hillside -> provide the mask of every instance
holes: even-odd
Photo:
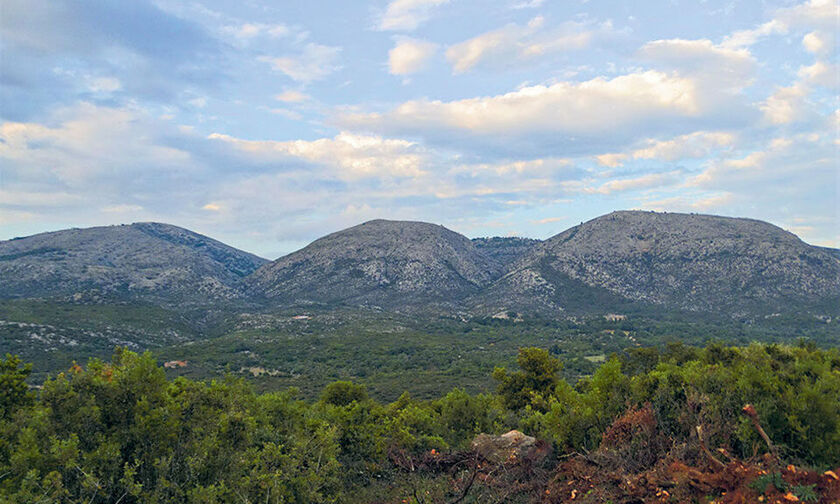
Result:
[[[516,237],[480,237],[471,240],[475,247],[481,252],[504,266],[511,264],[532,250],[534,246],[540,243],[540,240],[528,238]]]
[[[168,302],[191,302],[239,298],[241,280],[267,261],[202,235],[172,225],[156,223],[138,223],[127,225],[63,230],[0,242],[0,298],[38,297],[68,299],[79,301],[97,301],[106,299],[143,297]]]
[[[704,215],[624,211],[602,216],[565,231],[545,241],[510,267],[509,272],[481,297],[481,303],[510,304],[559,308],[581,305],[581,299],[590,300],[589,307],[606,309],[620,300],[694,311],[710,311],[735,315],[747,312],[768,313],[806,308],[816,313],[836,313],[840,294],[840,260],[824,249],[808,245],[792,234],[763,221]]]
[[[370,305],[401,309],[422,309],[426,305],[452,305],[469,294],[477,293],[503,271],[499,263],[479,251],[468,238],[438,225],[416,222],[374,220],[321,238],[299,251],[292,253],[260,268],[247,280],[254,292],[264,296],[276,304],[329,304]]]

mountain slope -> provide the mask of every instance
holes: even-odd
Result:
[[[396,308],[422,308],[423,304],[450,305],[487,285],[501,273],[501,266],[494,260],[479,252],[468,238],[438,225],[416,222],[374,220],[321,238],[303,249],[281,258],[260,268],[247,280],[254,291],[278,303],[301,303],[369,305]]]
[[[480,237],[471,240],[475,247],[481,252],[504,266],[511,264],[533,249],[533,247],[540,243],[540,240],[530,238],[514,237]]]
[[[730,313],[787,311],[805,306],[838,311],[835,301],[840,300],[840,260],[823,249],[806,244],[794,235],[766,222],[706,215],[621,211],[603,216],[574,227],[545,241],[510,267],[508,273],[478,301],[482,304],[532,304],[545,307],[588,306],[606,309],[620,300],[665,306],[671,308]]]
[[[80,299],[108,297],[145,297],[177,301],[217,300],[238,297],[241,280],[268,261],[204,236],[175,226],[157,223],[138,223],[129,225],[63,230],[0,242],[0,297],[73,297]]]

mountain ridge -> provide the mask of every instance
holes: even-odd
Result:
[[[808,245],[793,234],[761,220],[696,214],[618,211],[589,220],[544,240],[510,237],[468,238],[439,225],[413,221],[372,220],[322,237],[303,248],[271,262],[178,226],[151,222],[58,231],[0,242],[0,277],[9,280],[0,285],[0,297],[32,297],[71,296],[77,300],[112,295],[142,296],[170,302],[203,302],[238,299],[256,303],[267,308],[289,306],[356,306],[387,310],[485,314],[508,308],[562,317],[581,311],[605,312],[627,305],[651,305],[670,309],[741,314],[827,306],[840,299],[840,251]]]

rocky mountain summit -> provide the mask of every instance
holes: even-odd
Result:
[[[63,230],[0,242],[0,297],[39,297],[54,298],[67,297],[78,300],[120,297],[144,297],[172,302],[204,300],[208,301],[240,297],[241,280],[268,261],[202,235],[172,225],[156,223],[137,223],[126,225]]]
[[[495,260],[480,252],[469,239],[442,226],[420,222],[374,220],[321,238],[299,251],[292,253],[260,268],[247,280],[253,290],[276,303],[298,303],[368,305],[402,308],[418,308],[422,304],[449,305],[487,286],[502,273],[502,266]]]
[[[794,235],[768,223],[755,220],[691,214],[621,211],[602,216],[565,231],[540,244],[510,267],[508,273],[493,286],[491,299],[501,302],[505,299],[516,299],[520,303],[540,303],[563,308],[574,295],[568,290],[580,289],[580,295],[610,301],[610,296],[631,301],[695,311],[711,311],[737,314],[744,311],[766,313],[802,306],[828,306],[840,300],[840,260],[827,250],[806,244]]]

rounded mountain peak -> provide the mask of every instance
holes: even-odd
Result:
[[[48,297],[102,295],[114,297],[137,296],[180,302],[184,300],[204,301],[238,297],[241,280],[267,261],[258,257],[186,229],[163,223],[133,223],[135,224],[68,229],[0,242],[0,277],[12,279],[0,285],[0,297]]]
[[[469,239],[440,225],[421,222],[376,219],[320,238],[306,247],[262,267],[251,278],[252,287],[267,297],[279,299],[286,302],[330,304],[339,303],[398,306],[410,306],[413,301],[441,300],[445,303],[453,302],[476,291],[497,277],[501,268],[496,262],[478,251]]]
[[[767,222],[750,219],[697,214],[618,211],[596,218],[569,229],[545,241],[517,262],[505,282],[534,298],[537,291],[548,297],[563,299],[570,297],[560,286],[572,282],[607,291],[628,300],[667,305],[675,308],[735,313],[780,311],[794,306],[827,303],[840,298],[840,261],[826,250],[806,244],[793,234]]]

